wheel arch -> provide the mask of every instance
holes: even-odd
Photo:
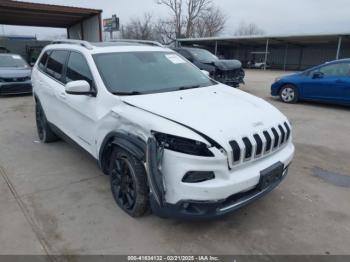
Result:
[[[129,133],[117,132],[113,131],[108,134],[104,139],[101,145],[99,152],[99,159],[98,163],[104,174],[108,174],[109,160],[109,155],[111,154],[113,146],[117,146],[122,148],[135,156],[139,160],[144,162],[146,159],[146,155],[147,143],[137,136]]]

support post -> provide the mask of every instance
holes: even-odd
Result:
[[[217,56],[218,46],[218,41],[215,41],[215,56]]]
[[[336,60],[338,60],[340,56],[341,47],[342,43],[342,36],[339,36],[338,40],[338,44],[336,56]]]
[[[267,39],[266,42],[265,56],[264,65],[264,70],[266,70],[267,66],[268,51],[269,49],[269,39]]]
[[[102,19],[101,14],[100,12],[98,16],[99,24],[99,41],[101,42],[103,41],[102,30]]]
[[[304,51],[302,45],[300,48],[300,52],[299,61],[298,70],[301,70],[302,68],[303,57]]]
[[[286,67],[288,52],[288,46],[289,48],[288,42],[286,45],[284,59],[283,70],[286,71]]]
[[[80,24],[81,26],[81,39],[79,40],[85,40],[84,33],[84,27],[83,22],[82,20]]]

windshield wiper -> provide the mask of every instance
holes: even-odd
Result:
[[[178,90],[183,90],[194,89],[202,87],[201,85],[194,85],[190,86],[183,86],[178,88]]]
[[[113,92],[114,95],[126,96],[139,95],[144,94],[138,91],[133,91],[131,92]]]

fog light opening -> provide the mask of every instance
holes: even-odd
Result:
[[[182,182],[187,183],[197,183],[204,182],[210,180],[215,179],[215,173],[211,171],[192,171],[187,173],[186,173],[182,180]]]

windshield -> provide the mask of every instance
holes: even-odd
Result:
[[[203,87],[216,84],[206,76],[198,69],[191,64],[187,62],[178,55],[174,53],[166,52],[128,52],[126,53],[118,53],[98,54],[94,55],[94,59],[101,76],[106,86],[110,92],[121,95],[133,95],[149,93],[167,92],[172,91]]]
[[[28,67],[28,64],[24,61],[22,57],[18,55],[9,55],[5,54],[7,55],[0,55],[0,67],[12,67],[23,68]]]
[[[198,60],[202,62],[213,62],[218,60],[218,58],[214,55],[208,51],[204,49],[192,49],[188,51]]]

